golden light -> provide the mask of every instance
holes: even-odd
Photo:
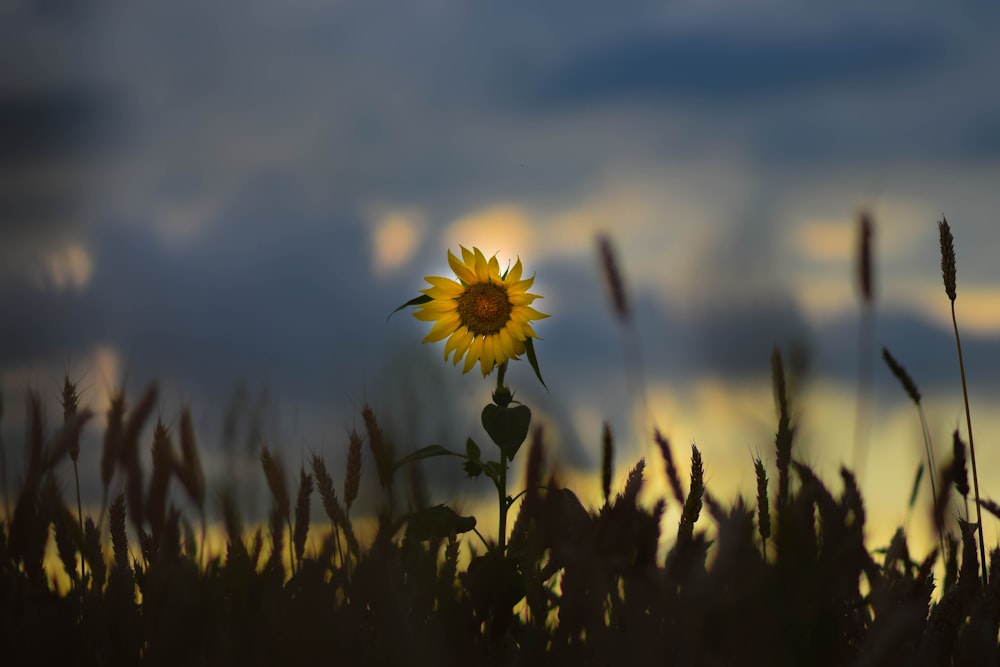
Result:
[[[78,244],[70,244],[50,253],[45,260],[47,282],[59,290],[65,290],[69,289],[80,290],[87,286],[93,274],[93,260],[86,248]]]
[[[424,236],[425,222],[421,213],[414,209],[395,209],[379,213],[374,221],[371,241],[372,259],[375,275],[380,278],[385,277],[401,268],[409,261],[417,250]]]
[[[488,258],[495,253],[502,263],[531,252],[536,243],[536,234],[531,222],[530,214],[520,206],[503,203],[480,209],[454,221],[442,233],[442,246],[449,248],[456,248],[460,245],[480,248]]]

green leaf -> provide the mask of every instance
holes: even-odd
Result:
[[[439,445],[432,445],[419,449],[409,454],[396,462],[393,467],[394,471],[407,464],[423,459],[442,456],[452,456],[466,458],[461,454],[450,450]]]
[[[407,307],[421,305],[429,302],[433,300],[429,295],[421,295],[410,300],[396,308],[387,316],[386,321],[395,313]]]
[[[547,387],[541,375],[533,343],[533,338],[527,337],[524,342],[527,357],[530,364],[541,384],[547,389]]]
[[[477,613],[484,617],[492,610],[512,608],[524,598],[526,578],[521,571],[517,559],[506,557],[502,550],[495,549],[483,555],[473,558],[469,563],[464,581],[470,596],[470,601]]]
[[[407,526],[407,536],[413,539],[422,540],[439,540],[474,529],[476,525],[476,517],[463,517],[444,504],[418,510],[409,516]]]
[[[508,459],[512,460],[527,436],[531,418],[531,411],[527,406],[521,405],[502,407],[495,404],[488,404],[482,411],[482,421],[483,427]]]
[[[467,439],[466,446],[466,455],[468,459],[475,461],[480,461],[481,457],[481,450],[471,437]]]

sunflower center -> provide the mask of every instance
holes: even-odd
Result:
[[[508,298],[507,292],[505,288],[492,283],[476,283],[468,287],[464,293],[458,300],[458,312],[462,323],[475,335],[492,335],[498,333],[508,322],[513,307]]]

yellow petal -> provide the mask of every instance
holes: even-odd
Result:
[[[488,373],[486,370],[487,365],[492,369],[495,359],[494,340],[494,336],[485,336],[483,339],[483,351],[481,357],[481,364],[484,375]]]
[[[517,354],[515,346],[515,340],[508,329],[504,328],[499,332],[498,337],[501,349],[505,358],[515,358]]]
[[[456,300],[452,299],[435,299],[433,300],[421,305],[421,309],[427,311],[438,313],[444,313],[452,311],[457,311],[458,305]]]
[[[450,354],[454,351],[457,345],[458,341],[460,341],[462,334],[460,329],[451,334],[445,342],[443,358],[447,362]]]
[[[484,283],[489,281],[489,265],[484,255],[478,248],[474,248],[475,259],[474,264],[474,271],[478,282]]]
[[[463,261],[467,266],[472,267],[475,261],[475,256],[473,252],[463,246],[460,246],[463,257]]]
[[[525,347],[523,342],[519,340],[515,339],[514,342],[514,348],[517,355],[525,354]]]
[[[464,289],[462,285],[455,281],[448,278],[435,276],[426,276],[425,280],[437,289],[428,290],[424,290],[425,294],[434,291],[453,297],[458,297],[463,293]]]
[[[457,257],[449,250],[448,253],[448,261],[450,266],[458,278],[467,284],[471,284],[477,282],[475,272],[469,268],[466,264],[459,261]],[[465,249],[463,248],[463,254],[465,253]]]
[[[524,322],[531,320],[543,319],[549,317],[549,315],[542,313],[527,305],[514,308],[511,313],[511,318],[517,321]]]
[[[526,292],[532,285],[535,279],[533,275],[532,277],[522,280],[511,281],[508,277],[507,286],[509,292],[514,292],[519,293]]]
[[[528,305],[541,296],[523,293],[524,294],[515,294],[508,291],[508,299],[513,306]]]
[[[472,337],[471,333],[466,327],[462,327],[452,335],[446,343],[444,353],[446,361],[453,350],[455,354],[454,363],[457,364],[467,350]]]
[[[500,277],[500,270],[499,263],[495,255],[488,260],[488,264],[490,279],[496,282],[501,282]]]
[[[431,287],[420,291],[435,300],[450,301],[456,301],[464,292],[464,287],[457,293],[444,289],[436,287]]]
[[[508,332],[515,340],[523,340],[526,336],[522,324],[512,319],[506,323],[504,330]]]
[[[519,258],[517,258],[514,265],[509,269],[505,278],[505,282],[509,287],[519,282],[522,272],[522,266]]]
[[[418,310],[413,312],[412,315],[417,319],[423,321],[436,321],[441,318],[441,314],[433,311]]]
[[[423,343],[434,342],[444,339],[456,330],[460,322],[457,315],[453,317],[446,317],[438,321],[424,339]]]
[[[474,337],[470,343],[467,357],[463,369],[463,373],[469,372],[482,355],[482,337]]]
[[[494,362],[492,358],[488,358],[484,353],[480,360],[480,366],[483,376],[486,377],[493,370]]]

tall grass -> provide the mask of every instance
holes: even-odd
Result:
[[[977,516],[983,583],[985,587],[988,577],[986,563],[986,553],[982,527],[981,502],[970,408],[963,355],[955,308],[955,302],[957,298],[957,265],[953,236],[946,218],[942,217],[939,226],[942,275],[946,293],[951,303],[951,315],[957,350],[965,409],[970,456],[972,467]]]
[[[369,405],[362,408],[364,431],[346,434],[343,480],[335,480],[325,459],[315,452],[291,479],[277,447],[260,449],[260,475],[272,499],[267,523],[248,524],[231,494],[213,495],[206,487],[189,411],[182,411],[176,436],[160,419],[152,420],[155,384],[132,401],[119,389],[111,401],[99,465],[91,473],[101,481],[104,498],[97,521],[64,499],[59,470],[94,415],[79,405],[49,434],[40,395],[28,395],[27,458],[20,488],[0,527],[0,656],[5,664],[146,665],[258,665],[330,662],[365,665],[563,665],[649,664],[874,665],[996,664],[1000,659],[1000,556],[982,551],[982,529],[965,520],[951,521],[948,506],[954,490],[968,500],[965,448],[956,430],[951,459],[938,467],[921,410],[927,461],[941,541],[929,554],[913,555],[902,526],[887,545],[871,549],[865,542],[867,513],[855,474],[844,467],[831,485],[797,456],[794,412],[781,353],[776,347],[770,360],[776,415],[772,470],[761,455],[752,460],[757,497],[724,502],[709,489],[710,471],[693,445],[688,476],[680,474],[669,438],[657,430],[651,436],[667,480],[667,494],[639,502],[650,463],[641,458],[621,476],[614,469],[614,430],[605,422],[601,434],[601,505],[590,508],[549,468],[545,433],[532,431],[522,490],[510,503],[513,525],[505,547],[481,552],[471,536],[477,520],[428,503],[422,491],[403,493],[397,450]],[[377,497],[375,530],[363,539],[352,512],[365,484]],[[204,521],[214,497],[228,538],[222,552],[206,550]],[[920,409],[919,391],[888,351],[885,361]],[[200,538],[174,501],[182,493],[203,522]],[[671,502],[680,510],[677,526],[666,527],[662,518]],[[1000,507],[976,494],[976,507],[1000,515]],[[71,585],[60,587],[50,568],[60,568]],[[941,581],[932,575],[938,558],[945,562]],[[314,521],[313,494],[326,519]],[[153,453],[149,475],[141,465],[146,451]],[[56,561],[44,560],[53,542]]]
[[[39,422],[33,428],[29,472],[12,516],[0,524],[0,641],[7,664],[72,662],[76,664],[269,664],[321,659],[334,655],[351,664],[604,664],[614,660],[645,662],[658,655],[667,664],[745,664],[748,658],[758,664],[943,664],[952,656],[972,656],[994,662],[999,656],[1000,582],[982,586],[971,525],[961,523],[959,537],[948,531],[946,578],[935,600],[932,570],[938,551],[914,559],[901,529],[885,550],[868,551],[864,542],[866,511],[853,475],[842,469],[840,494],[829,489],[806,464],[796,460],[779,354],[774,356],[779,418],[774,451],[782,465],[774,508],[764,460],[754,460],[757,499],[724,505],[710,492],[699,450],[691,447],[690,478],[681,479],[667,438],[654,434],[672,493],[647,505],[638,503],[647,468],[642,459],[621,480],[606,465],[607,493],[601,508],[590,509],[545,469],[545,441],[538,430],[530,444],[524,493],[506,551],[476,554],[460,569],[462,518],[443,512],[420,514],[420,528],[402,530],[418,516],[414,508],[383,515],[371,540],[360,544],[348,509],[363,481],[357,455],[362,436],[349,435],[343,502],[322,456],[314,453],[292,489],[277,454],[262,450],[261,473],[273,497],[269,527],[248,533],[231,496],[220,500],[229,539],[225,552],[198,557],[203,546],[161,489],[182,480],[182,465],[167,465],[170,434],[160,421],[153,430],[154,468],[137,494],[114,494],[104,529],[86,516],[83,529],[63,499],[56,470],[90,413],[81,410],[70,427],[46,438]],[[54,536],[70,589],[60,591],[42,567],[46,544]],[[674,501],[682,510],[665,558],[658,559],[663,512]],[[308,509],[316,492],[330,524],[315,524]],[[200,487],[181,483],[177,486],[197,508]],[[120,457],[116,467],[136,476],[131,457]],[[613,451],[613,434],[604,430],[605,451]],[[39,414],[37,396],[29,402],[31,414]]]
[[[858,250],[856,263],[857,285],[861,308],[858,347],[858,386],[856,395],[855,424],[852,465],[863,480],[866,467],[867,443],[870,428],[871,410],[872,361],[875,331],[874,284],[874,225],[869,211],[862,211],[858,217]]]

